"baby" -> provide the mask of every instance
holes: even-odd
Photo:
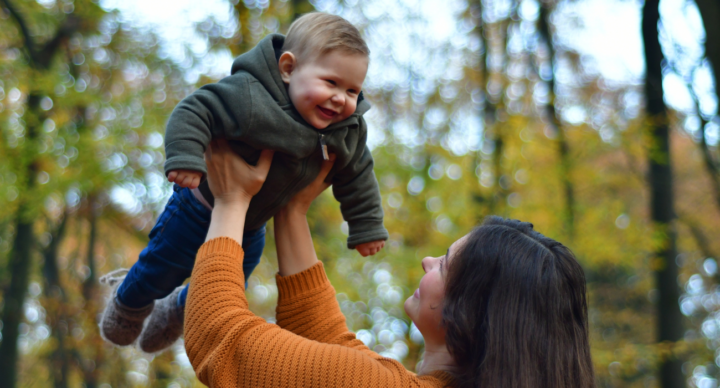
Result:
[[[332,152],[336,157],[328,179],[349,228],[348,247],[357,249],[363,256],[372,255],[382,249],[389,234],[383,226],[383,214],[378,184],[373,171],[373,160],[366,145],[367,125],[362,115],[370,108],[360,92],[368,69],[369,51],[357,29],[341,17],[322,13],[311,13],[301,17],[292,24],[286,37],[275,33],[264,38],[257,46],[234,61],[231,75],[217,83],[204,86],[178,104],[167,123],[165,171],[169,181],[175,183],[173,194],[150,234],[150,241],[126,276],[105,275],[100,281],[116,286],[101,319],[100,326],[103,337],[118,345],[129,345],[138,338],[142,350],[150,353],[160,351],[175,342],[182,332],[184,307],[188,288],[181,285],[191,274],[196,254],[207,234],[213,201],[207,182],[202,182],[207,169],[202,155],[212,139],[227,139],[232,149],[253,165],[257,162],[261,149],[276,150],[268,176],[261,190],[252,200],[247,214],[242,245],[245,254],[243,268],[246,280],[260,260],[265,242],[265,224],[297,193],[316,178],[323,162]]]

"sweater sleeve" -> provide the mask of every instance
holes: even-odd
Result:
[[[362,136],[359,140],[357,149],[349,164],[337,173],[333,178],[332,187],[334,196],[340,203],[341,210],[344,220],[348,222],[349,234],[347,246],[351,249],[360,244],[375,241],[386,240],[390,237],[383,225],[383,216],[382,201],[377,180],[373,170],[374,162],[370,151],[366,144],[367,136],[367,123],[361,118],[360,123]]]
[[[278,302],[276,310],[277,323],[281,327],[303,337],[320,342],[345,346],[364,352],[372,356],[378,355],[373,352],[347,328],[345,318],[336,299],[336,293],[325,273],[323,263],[319,262],[314,266],[296,275],[284,277],[276,275],[276,281],[278,288]]]
[[[207,172],[203,156],[205,150],[213,138],[221,138],[238,137],[242,129],[249,125],[252,100],[249,96],[248,79],[241,74],[236,74],[225,78],[219,82],[205,85],[181,101],[174,109],[168,121],[166,128],[165,141],[166,161],[164,167],[166,176],[171,170],[186,169],[202,172],[204,176]]]
[[[187,353],[199,380],[210,387],[361,387],[365,388],[384,387],[441,387],[450,384],[444,374],[417,376],[407,370],[397,361],[382,357],[359,345],[354,346],[354,337],[336,323],[314,325],[303,330],[307,337],[303,337],[276,325],[267,323],[249,310],[244,291],[242,264],[243,253],[240,245],[232,239],[223,237],[211,240],[203,245],[198,253],[191,280],[185,313],[185,345]],[[333,291],[320,264],[282,283],[283,301],[290,302],[295,308],[316,306],[333,308],[325,314],[330,322],[335,322],[342,316],[336,302],[330,303],[326,295]],[[303,321],[319,322],[318,314],[313,312]],[[309,338],[327,339],[350,346],[316,341]]]

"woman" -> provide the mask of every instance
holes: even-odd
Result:
[[[208,236],[197,256],[185,313],[185,336],[187,353],[200,381],[212,387],[467,387],[582,388],[595,386],[589,350],[584,274],[570,251],[560,244],[532,230],[532,224],[493,218],[451,245],[446,255],[421,260],[425,273],[416,292],[405,303],[406,311],[425,338],[425,357],[418,375],[404,369],[400,363],[372,352],[348,330],[323,266],[316,257],[305,215],[313,199],[328,187],[323,181],[333,163],[327,162],[317,180],[294,198],[274,219],[279,271],[277,277],[278,290],[277,325],[267,323],[248,309],[243,282],[241,245],[245,215],[252,196],[261,189],[273,155],[264,151],[256,167],[249,166],[223,143],[213,143],[207,155],[209,185],[216,198]]]

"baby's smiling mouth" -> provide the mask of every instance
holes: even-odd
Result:
[[[318,110],[319,109],[323,116],[325,116],[328,118],[332,118],[339,114],[338,113],[332,110],[324,108],[320,106],[317,106]]]

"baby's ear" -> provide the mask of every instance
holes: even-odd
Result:
[[[297,65],[297,61],[295,56],[291,52],[287,51],[281,55],[278,63],[279,69],[283,82],[289,84],[290,80],[290,76],[295,69]]]

